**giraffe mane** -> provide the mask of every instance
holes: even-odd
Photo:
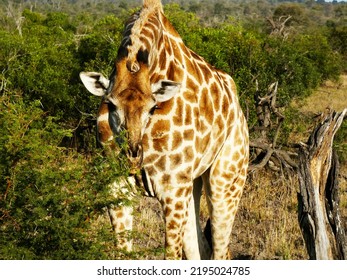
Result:
[[[131,71],[135,72],[139,71],[139,66],[136,60],[137,53],[138,53],[142,45],[140,39],[143,26],[147,23],[148,19],[155,13],[163,12],[162,4],[160,0],[143,0],[143,6],[139,14],[134,18],[135,20],[131,27],[131,31],[130,38],[132,43],[128,47],[128,62],[127,66]]]
[[[143,0],[143,7],[146,8],[158,9],[162,9],[162,5],[161,0]]]

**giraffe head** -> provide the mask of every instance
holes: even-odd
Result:
[[[150,84],[148,64],[142,60],[138,61],[139,69],[135,72],[130,69],[126,58],[116,61],[114,69],[109,79],[105,78],[102,74],[94,72],[80,72],[80,78],[88,91],[97,96],[103,96],[103,104],[108,103],[107,120],[108,127],[102,126],[102,132],[99,128],[99,134],[105,134],[112,135],[111,139],[117,139],[117,134],[124,130],[128,143],[127,155],[134,169],[141,167],[143,155],[142,146],[142,139],[147,123],[158,107],[160,103],[167,101],[173,97],[180,89],[180,84],[169,80],[160,80],[156,83]],[[105,114],[102,105],[98,115],[98,120],[105,121]],[[110,139],[108,137],[103,139]]]
[[[153,29],[153,24],[149,22],[150,18],[158,23],[158,16],[162,11],[161,1],[157,0],[144,0],[142,9],[138,13],[133,14],[126,24],[123,39],[119,48],[114,68],[109,79],[105,78],[102,74],[93,72],[82,72],[80,75],[81,79],[85,86],[92,94],[103,97],[102,106],[100,106],[98,121],[98,129],[101,140],[108,141],[114,139],[118,140],[117,134],[122,131],[126,132],[128,142],[127,155],[131,162],[133,167],[140,167],[142,162],[143,155],[142,146],[142,138],[145,132],[147,123],[155,111],[159,103],[165,102],[172,98],[176,93],[180,91],[180,83],[168,80],[151,79],[150,69],[152,69],[153,59],[149,60],[157,50],[152,44],[148,44],[149,41],[154,42],[158,41],[146,36],[151,36],[155,33],[160,36],[159,28],[155,28],[153,32],[148,31],[149,27]]]

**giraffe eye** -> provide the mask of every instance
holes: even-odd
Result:
[[[150,115],[153,115],[155,110],[160,108],[158,107],[160,106],[156,105],[154,107],[153,106],[149,112]]]

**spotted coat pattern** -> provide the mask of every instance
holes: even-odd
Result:
[[[181,259],[184,253],[188,259],[225,259],[230,257],[228,249],[232,227],[245,182],[248,164],[248,128],[238,100],[235,83],[229,75],[211,66],[201,57],[189,49],[165,16],[160,1],[154,0],[144,0],[142,9],[131,17],[125,28],[124,37],[118,52],[114,70],[105,88],[107,89],[98,114],[98,126],[99,138],[102,143],[111,143],[111,150],[117,149],[114,140],[116,130],[121,127],[127,130],[131,159],[134,163],[135,169],[141,169],[143,182],[149,195],[157,197],[162,206],[165,219],[166,236],[165,241],[167,259]],[[203,188],[206,196],[210,219],[211,240],[207,240],[200,226],[199,219],[200,199]],[[154,97],[154,91],[161,80],[161,87],[169,86],[177,91],[172,98],[162,102]],[[125,226],[115,218],[122,218],[132,213],[127,209],[114,210],[113,223],[120,233]],[[115,129],[110,122],[110,103],[113,107],[119,124]],[[130,241],[122,240],[123,248],[131,249]],[[155,93],[161,94],[160,90]]]

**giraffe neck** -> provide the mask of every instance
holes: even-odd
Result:
[[[163,14],[161,14],[161,23],[163,27],[162,31],[161,36],[157,41],[157,45],[153,49],[153,58],[150,64],[150,77],[151,83],[154,83],[161,79],[165,79],[174,81],[182,83],[184,75],[185,70],[184,55],[189,54],[189,50],[184,44],[182,39]]]
[[[162,9],[156,8],[144,8],[132,16],[126,25],[122,42],[118,54],[117,61],[126,57],[128,70],[132,72],[136,72],[140,70],[139,62],[144,62],[148,63],[149,69],[149,75],[151,83],[154,83],[161,79],[165,79],[182,82],[182,76],[185,68],[183,55],[190,52],[184,44],[182,39],[168,20],[163,13]]]

